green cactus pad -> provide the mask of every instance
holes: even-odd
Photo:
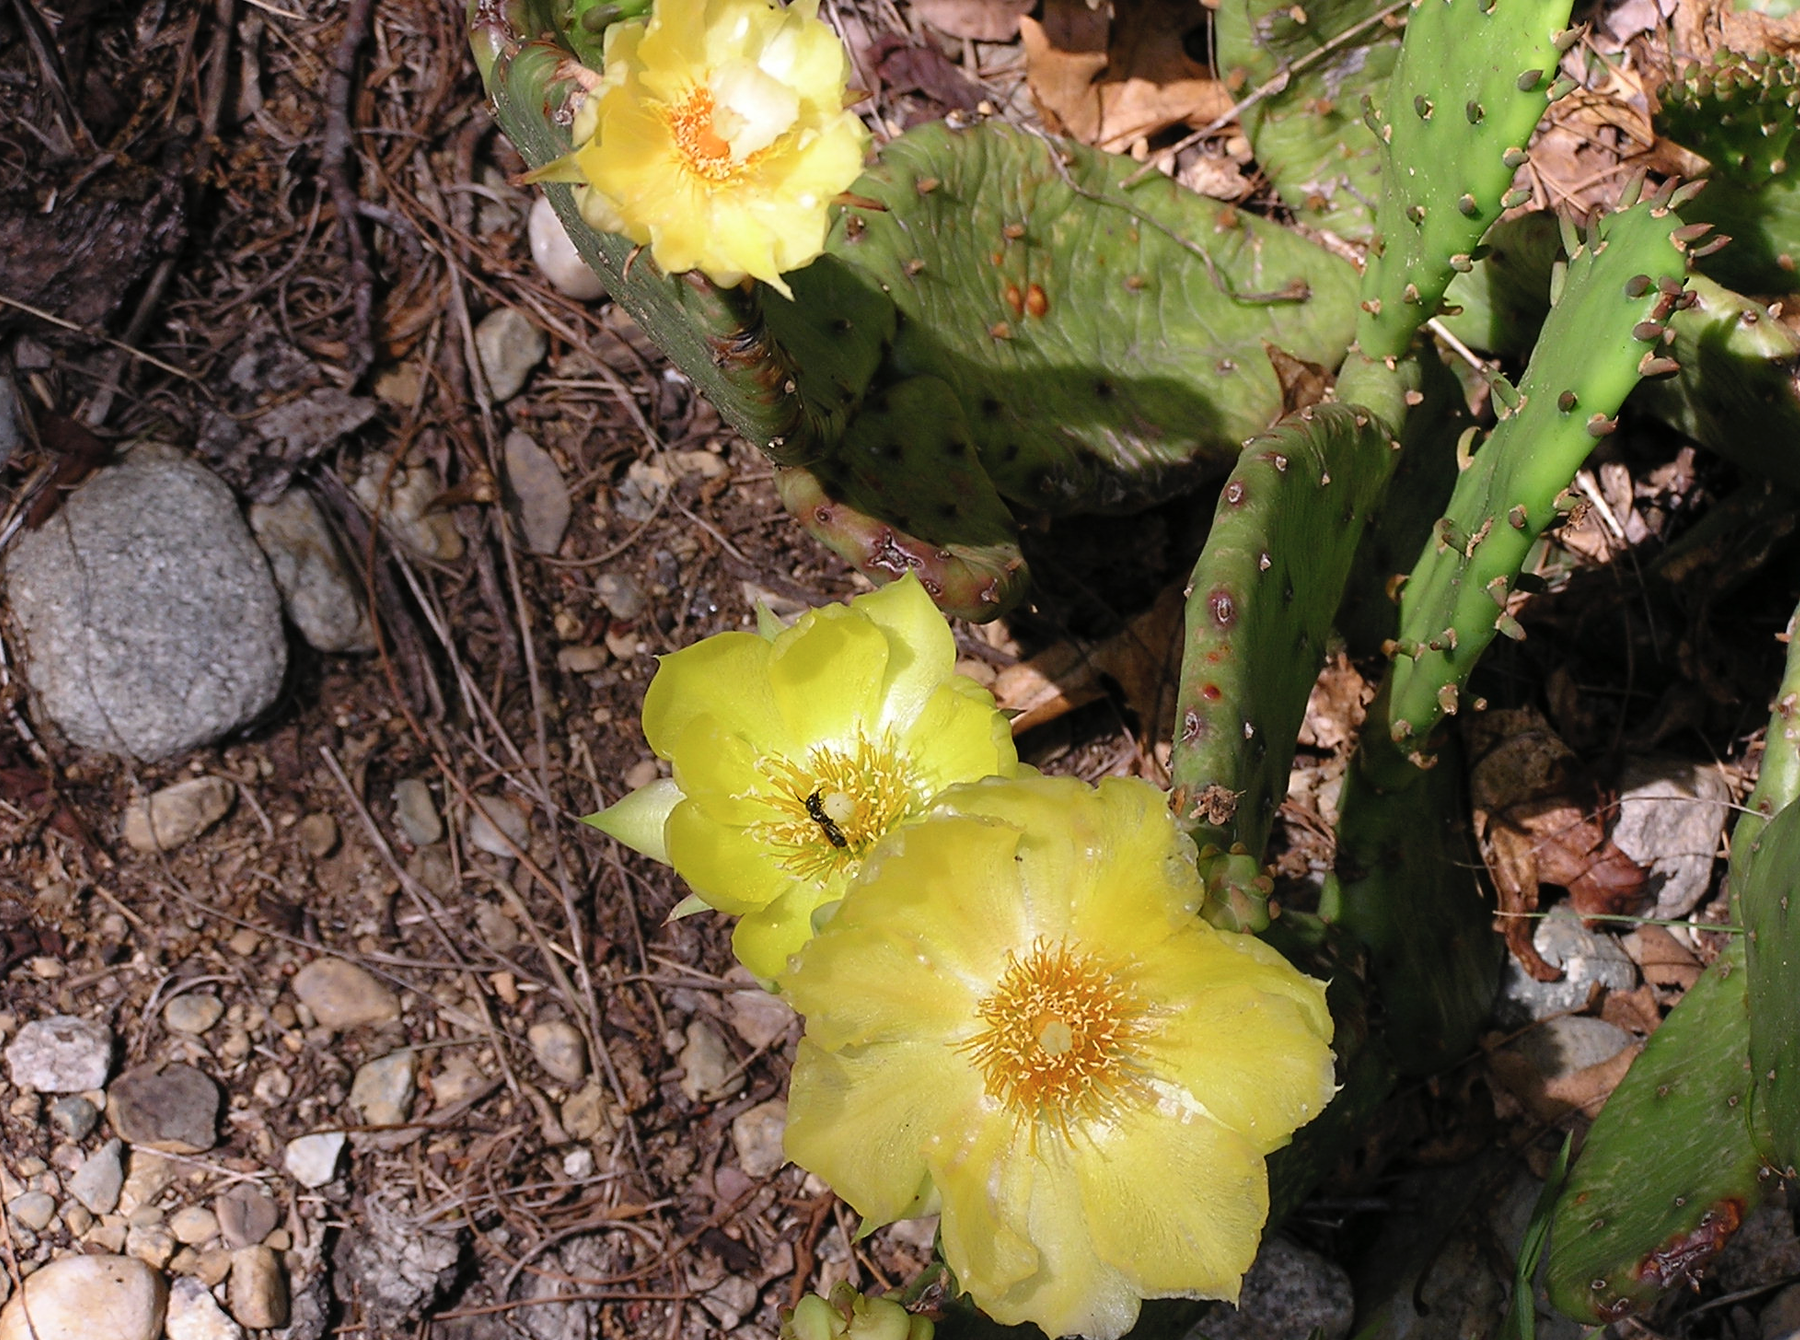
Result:
[[[1301,9],[1287,0],[1224,0],[1215,11],[1216,62],[1229,84],[1247,96],[1272,84],[1279,86],[1244,109],[1241,120],[1257,163],[1299,221],[1355,241],[1366,241],[1372,233],[1384,153],[1360,111],[1362,96],[1379,93],[1392,73],[1400,49],[1401,24],[1383,0],[1317,0]]]
[[[1689,278],[1692,305],[1672,315],[1669,354],[1681,367],[1674,376],[1644,384],[1634,394],[1633,401],[1745,470],[1793,488],[1800,488],[1800,397],[1792,371],[1800,362],[1800,338],[1760,303],[1723,288],[1700,275]]]
[[[1414,0],[1400,58],[1382,106],[1370,114],[1388,153],[1377,217],[1377,234],[1365,274],[1357,339],[1364,354],[1377,360],[1402,354],[1420,323],[1436,314],[1455,265],[1466,262],[1488,228],[1511,203],[1509,191],[1528,142],[1547,105],[1560,54],[1558,39],[1569,15],[1569,0]]]
[[[1227,850],[1239,842],[1253,855],[1261,854],[1277,806],[1286,793],[1295,741],[1364,522],[1386,484],[1399,448],[1386,424],[1354,406],[1321,405],[1300,413],[1247,443],[1220,496],[1210,534],[1191,578],[1171,770],[1176,814],[1198,842]]]
[[[1707,68],[1690,63],[1661,92],[1662,105],[1654,120],[1659,134],[1706,158],[1713,168],[1707,190],[1682,211],[1686,219],[1713,223],[1735,240],[1732,246],[1703,261],[1701,268],[1711,277],[1745,292],[1784,293],[1800,288],[1800,182],[1793,168],[1796,131],[1800,129],[1800,68],[1792,58],[1762,53],[1750,57],[1720,50]]]
[[[1549,1298],[1561,1311],[1582,1321],[1609,1322],[1648,1306],[1664,1291],[1702,1269],[1761,1198],[1760,1161],[1747,1120],[1752,1085],[1743,944],[1735,940],[1663,1021],[1595,1121],[1555,1210],[1548,1275]]]
[[[1490,930],[1492,912],[1476,874],[1481,864],[1469,841],[1459,759],[1453,743],[1445,748],[1437,767],[1424,771],[1405,766],[1374,767],[1370,756],[1393,751],[1378,735],[1366,739],[1345,775],[1339,801],[1336,868],[1326,879],[1319,916],[1353,934],[1370,948],[1372,981],[1384,1009],[1387,1037],[1398,1069],[1405,1074],[1429,1074],[1461,1061],[1469,1054],[1499,987],[1500,943]],[[1368,709],[1371,724],[1381,719],[1380,699]]]
[[[1137,169],[1132,161],[990,122],[960,129],[934,122],[891,142],[854,190],[880,208],[846,207],[831,232],[829,251],[895,302],[900,324],[886,363],[887,376],[936,376],[955,389],[984,465],[1002,496],[1021,508],[1049,513],[1132,510],[1230,466],[1243,440],[1273,422],[1283,410],[1280,384],[1264,348],[1271,344],[1303,360],[1335,367],[1351,337],[1355,279],[1351,266],[1297,235],[1155,177],[1126,192],[1121,183]]]
[[[1733,887],[1740,917],[1747,928],[1749,1056],[1754,1085],[1752,1127],[1762,1156],[1788,1178],[1800,1173],[1800,804],[1790,803],[1775,815],[1749,845],[1740,880]],[[1796,708],[1788,699],[1784,722]]]
[[[1517,631],[1503,607],[1533,542],[1558,515],[1557,502],[1599,437],[1612,430],[1620,404],[1642,375],[1657,368],[1666,323],[1682,299],[1686,234],[1664,195],[1602,218],[1569,261],[1565,282],[1520,385],[1495,396],[1505,415],[1458,481],[1449,506],[1403,590],[1400,625],[1390,680],[1388,734],[1404,751],[1424,753],[1432,730],[1456,705],[1469,673],[1498,630]]]

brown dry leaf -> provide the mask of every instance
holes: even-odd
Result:
[[[1030,87],[1052,128],[1108,151],[1119,152],[1172,126],[1205,124],[1227,113],[1233,97],[1205,66],[1189,57],[1182,44],[1183,33],[1202,24],[1203,10],[1192,0],[1137,0],[1109,18],[1106,8],[1091,10],[1083,0],[1046,0],[1042,21],[1025,18],[1020,21]]]
[[[1366,706],[1374,691],[1341,651],[1325,664],[1310,694],[1298,739],[1300,745],[1323,750],[1337,751],[1354,739],[1363,724]]]
[[[1546,1078],[1531,1061],[1514,1048],[1503,1048],[1488,1057],[1491,1074],[1505,1090],[1515,1096],[1538,1121],[1557,1122],[1576,1110],[1590,1118],[1596,1116],[1641,1050],[1641,1044],[1628,1046],[1608,1060],[1565,1075]]]
[[[1469,722],[1471,800],[1481,851],[1497,890],[1500,914],[1496,923],[1518,963],[1537,980],[1556,980],[1562,973],[1542,959],[1532,944],[1532,923],[1527,914],[1537,910],[1539,883],[1559,884],[1569,891],[1571,906],[1585,915],[1628,912],[1643,895],[1645,872],[1611,842],[1601,809],[1593,803],[1594,788],[1584,781],[1575,755],[1534,708],[1482,712]]]
[[[1600,1017],[1605,1021],[1636,1035],[1647,1036],[1659,1028],[1661,1017],[1654,988],[1648,985],[1641,984],[1629,992],[1609,991],[1602,1003]]]
[[[1644,924],[1623,939],[1623,947],[1640,969],[1646,982],[1656,986],[1680,988],[1684,992],[1698,980],[1702,970],[1699,960],[1664,927]]]
[[[1682,0],[1672,17],[1672,49],[1675,57],[1707,63],[1714,52],[1723,49],[1746,53],[1765,52],[1779,54],[1800,50],[1800,12],[1777,20],[1748,10],[1740,12],[1733,0]]]
[[[912,0],[911,11],[933,28],[951,37],[988,42],[1008,42],[1019,34],[1020,18],[1034,7],[1035,0]]]
[[[992,687],[999,708],[1015,715],[1011,723],[1015,736],[1104,696],[1103,676],[1117,683],[1144,730],[1162,739],[1172,721],[1184,601],[1180,584],[1165,588],[1154,605],[1105,642],[1086,648],[1063,642],[1001,672]]]

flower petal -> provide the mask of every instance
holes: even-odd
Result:
[[[970,1112],[961,1132],[953,1132],[936,1142],[927,1159],[942,1203],[940,1226],[945,1257],[963,1287],[984,1306],[1021,1280],[1031,1277],[1039,1268],[1039,1252],[1032,1239],[1031,1202],[1034,1181],[1039,1171],[1029,1148],[1029,1132],[991,1110]],[[925,1085],[941,1082],[926,1075],[920,1076]]]
[[[796,883],[763,907],[746,913],[734,929],[732,942],[734,954],[742,965],[762,982],[775,982],[788,970],[790,959],[812,939],[815,912],[839,896],[836,887],[810,883]]]
[[[676,741],[694,719],[707,714],[757,747],[776,753],[793,753],[794,741],[782,731],[768,683],[769,643],[751,632],[724,632],[660,658],[659,667],[645,695],[642,723],[646,738],[659,757],[670,758]]]
[[[693,802],[684,800],[672,810],[663,829],[670,863],[709,905],[729,913],[746,913],[767,905],[795,883],[794,876],[779,864],[776,856],[749,836],[744,829],[720,825]]]
[[[825,1179],[859,1214],[878,1224],[919,1213],[931,1189],[923,1150],[936,1131],[958,1124],[954,1113],[969,1106],[975,1095],[941,1082],[938,1063],[942,1051],[929,1044],[895,1044],[853,1053],[830,1053],[803,1038],[793,1068],[784,1144],[790,1159]]]
[[[868,731],[880,718],[880,691],[889,654],[888,643],[879,630],[849,606],[829,606],[807,613],[769,648],[768,675],[772,700],[790,738],[816,744],[831,743],[854,745],[859,730]]]
[[[955,643],[949,626],[915,574],[909,572],[901,578],[859,598],[858,608],[886,637],[890,649],[882,689],[881,725],[897,731],[904,730],[914,721],[937,689],[954,675]]]

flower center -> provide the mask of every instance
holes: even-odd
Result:
[[[1134,1055],[1134,1044],[1154,1030],[1150,1010],[1137,995],[1094,957],[1062,941],[1053,945],[1040,939],[1023,958],[1009,953],[1006,971],[992,993],[976,1006],[983,1030],[963,1045],[982,1072],[988,1094],[1008,1107],[1018,1119],[1044,1119],[1067,1133],[1068,1121],[1103,1117],[1118,1099],[1129,1095],[1142,1082],[1143,1068]]]
[[[756,839],[776,851],[782,866],[800,877],[822,879],[854,866],[881,837],[908,816],[921,802],[910,765],[887,736],[873,742],[859,735],[852,748],[816,747],[802,764],[780,758],[763,759],[759,767],[772,786],[762,797],[775,809],[775,816],[750,827]]]
[[[729,181],[741,165],[733,163],[730,143],[718,133],[714,125],[714,99],[709,87],[694,88],[684,101],[667,112],[671,134],[687,168],[696,175],[712,182]]]

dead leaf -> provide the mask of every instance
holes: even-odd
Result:
[[[1623,938],[1623,947],[1640,969],[1646,982],[1655,986],[1672,987],[1685,991],[1693,986],[1703,972],[1699,960],[1664,927],[1644,924]]]
[[[1496,923],[1518,963],[1537,980],[1555,980],[1563,974],[1540,957],[1532,943],[1533,922],[1527,914],[1538,910],[1540,883],[1558,884],[1568,890],[1572,907],[1584,915],[1625,913],[1635,907],[1644,892],[1645,872],[1611,842],[1596,788],[1583,775],[1575,755],[1534,708],[1485,712],[1470,719],[1471,801],[1481,851],[1497,890],[1500,914]]]
[[[1073,138],[1112,152],[1122,152],[1172,126],[1200,126],[1225,115],[1233,104],[1232,96],[1206,66],[1187,55],[1183,35],[1203,25],[1203,10],[1192,0],[1141,0],[1117,8],[1110,18],[1106,9],[1090,9],[1084,0],[1046,0],[1042,22],[1023,17],[1020,26],[1031,90],[1047,120]]]
[[[1353,741],[1363,724],[1366,706],[1374,691],[1341,651],[1325,664],[1309,696],[1298,740],[1301,745],[1322,750],[1337,751]]]
[[[1130,621],[1118,634],[1094,646],[1060,643],[1001,672],[992,687],[999,707],[1013,716],[1012,727],[1015,736],[1104,696],[1106,677],[1117,683],[1144,730],[1158,739],[1166,736],[1173,719],[1173,698],[1177,675],[1184,601],[1180,584],[1166,588],[1152,607]]]
[[[1602,1003],[1600,1019],[1639,1036],[1648,1036],[1660,1026],[1661,1016],[1654,988],[1641,984],[1629,992],[1609,991]]]
[[[951,37],[988,42],[1009,42],[1020,33],[1020,18],[1035,6],[1035,0],[912,0],[910,7],[912,12],[933,28]]]
[[[1521,1101],[1532,1116],[1543,1122],[1556,1122],[1577,1111],[1590,1118],[1596,1116],[1641,1050],[1641,1045],[1630,1045],[1606,1061],[1567,1074],[1547,1078],[1519,1051],[1509,1046],[1489,1055],[1489,1069],[1499,1084]]]
[[[934,48],[906,43],[903,38],[885,34],[872,45],[870,52],[881,80],[893,93],[919,92],[944,107],[972,111],[981,104],[984,94],[959,67]]]

